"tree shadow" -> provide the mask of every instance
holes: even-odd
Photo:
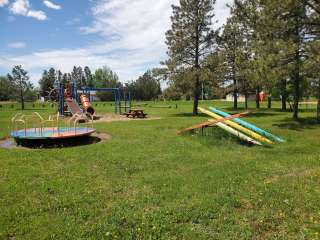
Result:
[[[227,112],[229,114],[235,114],[240,112],[249,111],[248,117],[262,117],[273,116],[282,115],[280,114],[285,112],[280,111],[276,111],[281,109],[262,109],[250,108],[246,109],[242,107],[240,107],[236,109],[232,107],[227,107],[229,108],[223,108],[223,110]]]
[[[253,143],[242,140],[221,129],[212,127],[209,127],[202,130],[195,130],[184,134],[184,136],[191,136],[197,139],[202,145],[206,145],[207,147],[212,148],[212,146],[229,146],[231,147],[237,145],[248,148],[257,147],[257,145],[253,144]],[[268,145],[264,145],[259,147],[268,148],[272,148],[272,146]]]
[[[202,114],[198,114],[200,115],[195,116],[190,112],[186,113],[187,112],[182,113],[173,113],[168,116],[175,117],[194,117],[205,116]]]
[[[281,113],[269,112],[250,112],[248,115],[248,117],[254,117],[258,118],[265,117],[271,117],[281,115]]]
[[[279,123],[272,125],[283,129],[295,130],[296,131],[301,131],[307,129],[314,129],[319,126],[320,126],[320,124],[315,118],[311,117],[307,118],[305,118],[295,121],[291,118],[286,118],[280,121],[278,121]]]
[[[168,116],[175,117],[209,117],[208,115],[201,113],[200,113],[197,115],[196,116],[191,113],[173,113],[175,114],[171,114]]]

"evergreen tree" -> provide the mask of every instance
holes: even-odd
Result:
[[[89,67],[87,65],[84,69],[85,78],[86,84],[86,86],[91,87],[95,86],[94,85],[94,83],[93,76]]]
[[[161,93],[161,89],[159,81],[157,80],[152,72],[152,71],[149,70],[141,76],[134,82],[132,83],[133,87],[133,93],[134,99],[147,101],[156,99]]]
[[[13,86],[12,85],[8,79],[8,78],[4,76],[0,76],[0,101],[9,101],[7,100],[13,99],[12,93],[14,92]]]
[[[57,71],[56,72],[56,80],[54,84],[54,88],[56,89],[60,86],[58,85],[63,82],[63,75],[61,71],[59,70]]]
[[[178,6],[174,5],[172,6],[173,10],[173,14],[171,18],[172,24],[171,29],[166,34],[166,43],[168,47],[168,53],[169,59],[164,64],[166,65],[167,69],[171,76],[177,73],[187,71],[192,72],[190,81],[192,82],[192,88],[190,89],[193,93],[194,100],[193,111],[194,116],[198,114],[198,103],[201,91],[201,80],[200,78],[203,62],[207,55],[212,52],[214,43],[216,39],[217,33],[212,30],[212,19],[214,15],[213,13],[215,0],[179,0],[180,4]]]
[[[47,97],[54,88],[55,87],[56,77],[56,72],[54,68],[50,68],[49,71],[45,70],[42,75],[41,79],[39,80],[40,90],[40,95],[44,97]]]
[[[21,104],[21,109],[24,110],[25,108],[25,99],[24,97],[27,90],[33,88],[33,87],[29,80],[28,72],[23,69],[21,65],[16,65],[12,70],[11,74],[8,74],[8,78],[11,83],[18,92],[19,97]]]
[[[119,78],[118,75],[109,68],[105,66],[101,68],[100,68],[95,71],[94,78],[94,86],[100,88],[117,88],[122,86],[123,85],[119,82]],[[100,92],[96,95],[103,101],[109,101],[113,100],[113,98],[112,93],[106,92]]]
[[[246,108],[247,106],[247,98],[249,86],[248,76],[246,76],[246,72],[248,67],[248,62],[251,58],[252,53],[250,48],[251,46],[251,38],[250,34],[251,30],[245,22],[242,22],[238,12],[240,10],[236,5],[231,8],[231,17],[227,20],[220,40],[221,52],[223,56],[222,60],[224,65],[225,74],[224,78],[227,85],[230,85],[230,81],[233,89],[234,109],[238,107],[238,101],[237,103],[238,94],[242,89],[246,97]]]
[[[71,74],[72,80],[73,82],[74,80],[76,84],[78,89],[80,89],[82,87],[86,86],[86,83],[84,74],[81,66],[78,67],[74,66]]]

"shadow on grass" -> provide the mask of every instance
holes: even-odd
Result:
[[[285,118],[284,120],[278,121],[279,123],[272,125],[283,129],[295,130],[296,131],[301,131],[305,129],[313,129],[319,126],[320,126],[320,124],[315,118],[311,117],[307,118],[300,119],[297,121],[295,121],[290,118]]]
[[[221,129],[213,127],[209,127],[202,130],[194,131],[187,133],[183,134],[186,136],[191,136],[198,140],[200,143],[210,148],[210,147],[215,146],[228,146],[232,147],[232,145],[237,145],[249,148],[257,146],[255,144],[248,142],[247,142],[236,137]],[[266,148],[271,148],[271,146],[265,145],[262,146]]]
[[[208,117],[208,115],[201,113],[199,113],[199,114],[195,116],[191,113],[177,113],[173,114],[170,114],[171,117]]]
[[[53,109],[51,108],[25,108],[24,110],[18,109],[15,110],[18,111],[22,111],[20,112],[27,111],[48,111],[48,109]]]
[[[100,138],[95,136],[92,136],[88,137],[79,137],[71,139],[63,139],[55,140],[51,139],[45,140],[25,140],[21,141],[21,140],[17,142],[18,146],[25,147],[23,148],[38,149],[43,149],[60,148],[64,148],[80,146],[95,144],[100,142],[103,140]],[[2,147],[10,148],[10,146],[4,146]]]

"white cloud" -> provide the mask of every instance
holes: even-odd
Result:
[[[43,1],[43,4],[47,7],[52,9],[59,10],[62,8],[61,6],[53,3],[48,0],[44,0],[46,1]]]
[[[31,10],[29,11],[28,11],[27,15],[28,17],[32,17],[40,21],[46,20],[47,18],[46,14],[42,11],[39,11]]]
[[[30,7],[30,4],[28,0],[17,0],[12,4],[11,4],[10,8],[9,8],[12,13],[14,14],[26,16]]]
[[[0,0],[0,7],[2,7],[8,4],[10,2],[7,0]]]
[[[46,14],[42,11],[33,10],[31,7],[29,0],[14,0],[16,1],[12,3],[9,8],[10,12],[16,15],[20,15],[34,18],[41,21],[46,20],[47,18]]]
[[[13,48],[18,49],[25,48],[26,46],[27,45],[23,42],[11,42],[13,43],[9,43],[8,46],[9,48]]]
[[[100,35],[103,42],[72,49],[57,49],[42,51],[37,51],[29,55],[0,57],[0,68],[9,68],[17,64],[21,64],[32,73],[40,73],[44,68],[54,67],[60,69],[64,72],[70,72],[74,65],[86,66],[87,65],[93,70],[104,65],[107,65],[119,74],[121,81],[133,80],[149,68],[159,66],[160,61],[166,59],[165,31],[170,28],[170,17],[172,13],[171,4],[175,3],[179,0],[121,0],[98,0],[92,11],[93,17],[93,21],[92,25],[82,28],[82,31],[87,34],[92,33]],[[216,18],[220,21],[219,25],[221,26],[229,14],[229,10],[224,6],[227,2],[231,3],[233,0],[218,0],[216,7]]]

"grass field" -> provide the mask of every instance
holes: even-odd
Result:
[[[19,149],[0,149],[0,239],[320,239],[320,126],[314,120],[315,113],[309,110],[301,112],[302,121],[298,122],[291,121],[291,113],[283,113],[278,109],[279,103],[271,110],[263,109],[255,110],[245,119],[286,139],[286,143],[262,147],[249,147],[240,143],[235,139],[215,128],[206,132],[205,136],[191,135],[177,136],[176,131],[207,119],[207,116],[194,117],[190,114],[192,107],[191,102],[177,102],[178,108],[160,108],[150,107],[170,104],[174,107],[175,103],[151,103],[144,108],[150,116],[162,118],[158,120],[100,123],[95,124],[96,130],[113,135],[111,140],[93,145],[60,149],[23,150]],[[0,138],[8,137],[10,130],[10,119],[17,111],[15,106],[4,105],[0,109]],[[29,103],[27,112],[37,111],[45,115],[55,112],[55,108],[50,106],[33,106]],[[207,101],[200,104],[204,106],[212,105],[232,112],[231,103]],[[96,107],[98,113],[112,112],[112,106],[99,103]]]

